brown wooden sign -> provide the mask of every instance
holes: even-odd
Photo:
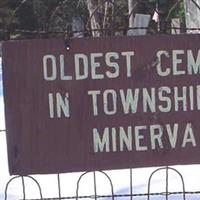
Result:
[[[24,175],[24,174],[74,172],[89,170],[100,170],[182,164],[200,163],[200,35],[180,35],[178,36],[153,36],[94,38],[72,39],[69,44],[70,48],[67,52],[63,40],[41,40],[11,41],[3,43],[3,71],[8,153],[10,173]]]

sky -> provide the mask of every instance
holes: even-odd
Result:
[[[6,148],[6,137],[5,132],[0,132],[0,200],[3,200],[5,197],[4,193],[6,185],[10,179],[15,177],[9,175]],[[186,166],[173,166],[184,176],[186,191],[200,191],[200,165],[190,165]],[[106,171],[112,180],[115,194],[126,194],[130,192],[130,170],[114,170],[112,171]],[[133,169],[133,193],[147,193],[148,181],[151,173],[158,168],[143,168],[139,169]],[[43,197],[47,198],[58,197],[57,180],[57,175],[36,175],[32,176],[40,183],[42,190]],[[61,193],[62,197],[71,196],[75,196],[76,192],[77,182],[82,173],[69,173],[60,175],[61,187]],[[79,195],[94,195],[93,174],[89,173],[81,179],[79,189]],[[13,180],[8,186],[8,200],[23,199],[22,190],[22,186],[21,179],[18,178]],[[166,187],[165,184],[165,170],[160,170],[152,178],[150,192],[164,192]],[[101,173],[97,171],[97,193],[100,195],[106,195],[111,194],[111,188],[108,179]],[[174,192],[181,192],[182,188],[180,176],[171,169],[169,172],[169,191]],[[29,178],[25,178],[26,192],[26,198],[40,198],[37,185]],[[3,95],[2,78],[2,67],[0,63],[0,130],[4,130],[5,128]],[[174,200],[181,200],[183,199],[182,195],[171,195],[169,199]],[[192,200],[199,199],[199,195],[186,195],[187,199]],[[164,200],[165,196],[156,196],[149,199],[158,200]],[[143,200],[147,197],[137,197],[133,200]],[[122,198],[116,198],[119,199],[130,199],[129,198]],[[109,198],[103,198],[106,200]]]

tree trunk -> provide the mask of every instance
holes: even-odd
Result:
[[[128,7],[129,21],[129,27],[132,28],[134,23],[134,14],[136,13],[133,13],[134,7],[135,3],[136,5],[136,0],[128,0]]]
[[[111,2],[110,2],[103,0],[87,0],[87,5],[89,12],[90,16],[90,20],[91,28],[97,31],[92,31],[92,33],[93,37],[97,37],[111,35],[113,34],[113,29],[112,31],[113,25],[114,7],[115,0],[111,0]],[[99,30],[96,30],[97,29]]]
[[[158,4],[159,21],[159,30],[160,28],[159,32],[161,33],[170,34],[171,32],[171,16],[168,16],[170,13],[171,15],[170,11],[178,1],[177,0],[173,0],[169,1],[165,0],[166,1],[158,1],[158,2],[157,6]]]
[[[105,5],[104,17],[103,26],[104,31],[105,29],[104,34],[105,36],[109,35],[113,35],[113,29],[112,31],[113,25],[114,9],[114,5],[112,4],[113,3],[115,3],[115,0],[112,0],[112,2],[112,3],[110,3],[111,2],[106,2]]]
[[[99,4],[99,1],[97,0],[87,0],[87,5],[89,12],[90,16],[91,20],[90,18],[91,29],[96,31],[92,31],[93,38],[94,37],[98,37],[102,36],[101,25],[101,19],[100,14],[97,8]]]

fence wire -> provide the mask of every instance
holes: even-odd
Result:
[[[87,172],[80,175],[76,184],[76,191],[74,196],[62,196],[61,183],[60,179],[64,174],[57,174],[57,180],[58,196],[53,197],[49,198],[43,198],[42,188],[40,184],[36,179],[31,176],[16,176],[10,179],[6,185],[5,190],[5,196],[4,200],[9,200],[9,188],[14,180],[21,179],[21,186],[19,185],[17,186],[22,188],[22,198],[18,200],[48,200],[59,199],[57,200],[66,199],[76,199],[74,200],[83,199],[95,199],[93,200],[102,199],[113,199],[111,200],[120,199],[128,199],[132,200],[137,199],[143,200],[160,199],[165,199],[167,200],[174,195],[178,195],[179,199],[178,197],[172,199],[181,200],[192,199],[194,198],[187,198],[187,195],[198,195],[198,200],[200,197],[200,191],[195,191],[189,192],[185,190],[185,184],[184,179],[180,172],[174,168],[166,166],[166,167],[159,168],[152,172],[147,182],[148,188],[146,193],[134,193],[134,188],[133,186],[134,176],[131,175],[134,173],[134,169],[129,169],[130,185],[128,186],[130,193],[115,193],[114,185],[111,177],[105,171]],[[165,171],[165,177],[163,177],[165,184],[165,190],[162,192],[151,192],[152,186],[152,179],[160,171]],[[94,186],[92,195],[80,195],[79,193],[82,179],[86,178],[88,174],[92,174],[93,178],[93,184]],[[110,193],[102,195],[98,194],[97,189],[98,191],[97,181],[96,177],[97,173],[98,173],[105,177],[105,183],[109,182],[110,189]],[[28,194],[26,194],[26,185],[25,180],[29,179],[37,185],[38,191],[40,198],[36,198],[32,199],[26,198]],[[175,172],[178,176],[180,180],[180,185],[183,190],[175,192],[169,190],[170,181],[169,176],[169,172]],[[92,183],[88,182],[88,187],[91,187]]]
[[[193,199],[192,197],[188,198],[188,194],[200,200],[200,191],[186,191],[185,183],[183,175],[176,169],[172,167],[166,166],[167,167],[162,167],[155,170],[151,173],[147,181],[147,189],[146,193],[139,193],[135,192],[134,181],[134,169],[129,169],[129,183],[127,186],[128,193],[120,193],[115,191],[114,182],[106,171],[86,172],[80,175],[77,181],[74,196],[63,196],[63,189],[66,185],[63,185],[61,180],[64,174],[56,174],[56,182],[58,195],[50,198],[45,198],[43,192],[44,189],[39,180],[32,176],[14,176],[8,181],[3,189],[4,193],[4,200],[9,200],[9,189],[15,180],[20,180],[20,184],[17,185],[17,188],[22,189],[20,200],[47,200],[76,199],[74,200],[83,199],[93,199],[95,200],[100,199],[113,200],[117,199],[144,200],[163,199],[170,200],[173,195],[175,200],[182,199],[180,200]],[[68,27],[63,28],[63,27],[58,30],[43,29],[39,28],[35,30],[17,29],[19,28],[11,29],[11,25],[18,11],[22,8],[24,4],[28,3],[31,0],[22,0],[20,4],[14,10],[5,27],[0,27],[0,34],[4,34],[4,40],[16,39],[11,36],[14,34],[18,34],[25,35],[19,39],[21,39],[33,37],[31,38],[40,38],[63,37],[66,41],[66,45],[67,47],[68,40],[73,37],[79,37],[80,35],[85,37],[92,36],[94,32],[99,32],[106,33],[115,32],[111,35],[127,35],[128,30],[136,30],[143,29],[147,30],[147,34],[158,34],[160,33],[171,34],[172,28],[170,24],[173,13],[184,0],[176,0],[163,18],[155,6],[149,5],[151,11],[150,15],[157,13],[159,17],[159,21],[155,23],[157,26],[139,27],[130,27],[126,22],[124,26],[118,26],[114,17],[111,27],[92,28],[90,24],[92,19],[99,9],[107,3],[109,3],[116,9],[115,15],[125,21],[129,20],[131,16],[135,14],[137,6],[141,4],[144,4],[148,1],[142,0],[137,0],[130,11],[128,15],[124,15],[123,11],[119,7],[113,0],[103,0],[93,11],[85,24],[84,29],[78,30],[72,30]],[[152,187],[155,187],[152,180],[160,171],[164,172],[166,174],[162,178],[165,184],[165,190],[161,192],[152,192]],[[88,187],[93,187],[93,195],[80,195],[80,188],[82,185],[82,180],[90,174],[93,178],[93,181],[88,183]],[[102,195],[98,193],[97,173],[102,175],[109,184],[110,192]],[[180,180],[181,191],[172,192],[169,187],[172,181],[169,175],[171,172],[175,173]],[[27,179],[37,186],[39,198],[29,199],[27,192]],[[200,27],[187,28],[184,23],[179,27],[173,26],[173,30],[178,30],[182,33],[186,33],[188,31],[200,31]],[[53,10],[49,20],[53,19],[57,11],[68,2],[67,0],[63,1]],[[200,11],[200,5],[194,0],[190,0],[197,7]],[[0,134],[5,134],[7,130],[0,130]],[[104,183],[103,185],[100,187],[104,187]]]

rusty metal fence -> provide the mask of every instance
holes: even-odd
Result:
[[[179,200],[193,200],[200,199],[200,182],[198,172],[199,166],[192,167],[185,166],[183,170],[190,172],[194,169],[193,176],[191,177],[184,177],[180,171],[175,167],[165,166],[167,167],[144,169],[133,169],[106,171],[99,171],[79,173],[48,175],[26,176],[19,176],[9,177],[9,180],[1,184],[0,193],[2,200],[12,200],[16,199],[21,200],[40,200],[83,199],[92,199],[113,200],[117,199],[130,200]],[[79,37],[79,33],[84,35],[84,37],[92,35],[92,32],[99,31],[110,31],[114,32],[114,35],[126,35],[128,30],[141,29],[147,29],[147,34],[157,34],[161,33],[170,34],[171,26],[169,26],[169,21],[171,24],[171,16],[173,12],[184,1],[180,0],[177,0],[172,6],[164,17],[160,18],[160,27],[152,25],[147,27],[128,27],[127,22],[125,27],[119,27],[116,23],[111,27],[107,27],[99,29],[92,29],[90,26],[90,21],[99,8],[107,2],[111,3],[117,11],[117,15],[121,16],[122,20],[128,20],[134,13],[137,6],[146,1],[137,0],[132,9],[126,17],[117,4],[110,0],[103,1],[94,11],[90,16],[83,30],[70,30],[69,28],[57,30],[40,30],[42,29],[34,30],[10,29],[10,25],[15,16],[18,11],[29,0],[23,0],[20,4],[14,11],[7,24],[4,28],[0,28],[0,32],[4,34],[6,40],[13,39],[10,34],[30,34],[35,38],[46,38],[58,36],[64,38],[67,49],[68,47],[68,42],[71,37]],[[180,26],[173,26],[173,30],[178,30],[182,33],[189,31],[200,31],[199,27],[186,28],[185,23]],[[195,184],[195,189],[193,190],[187,189],[185,179],[187,179],[190,178],[189,184]],[[52,12],[50,19],[54,16],[58,9],[64,5],[67,1],[65,0]],[[151,8],[152,13],[160,14],[155,6]],[[194,0],[189,0],[199,9],[200,9],[200,5]],[[0,134],[6,136],[6,130],[0,130]],[[17,191],[17,196],[13,193]],[[51,180],[47,177],[52,176]],[[142,180],[142,186],[141,183],[138,179]],[[2,163],[6,160],[0,160]],[[55,191],[53,195],[51,190]],[[44,180],[48,181],[43,184]],[[2,180],[0,176],[0,184]],[[171,183],[175,181],[175,185]],[[0,165],[0,171],[2,170]]]

